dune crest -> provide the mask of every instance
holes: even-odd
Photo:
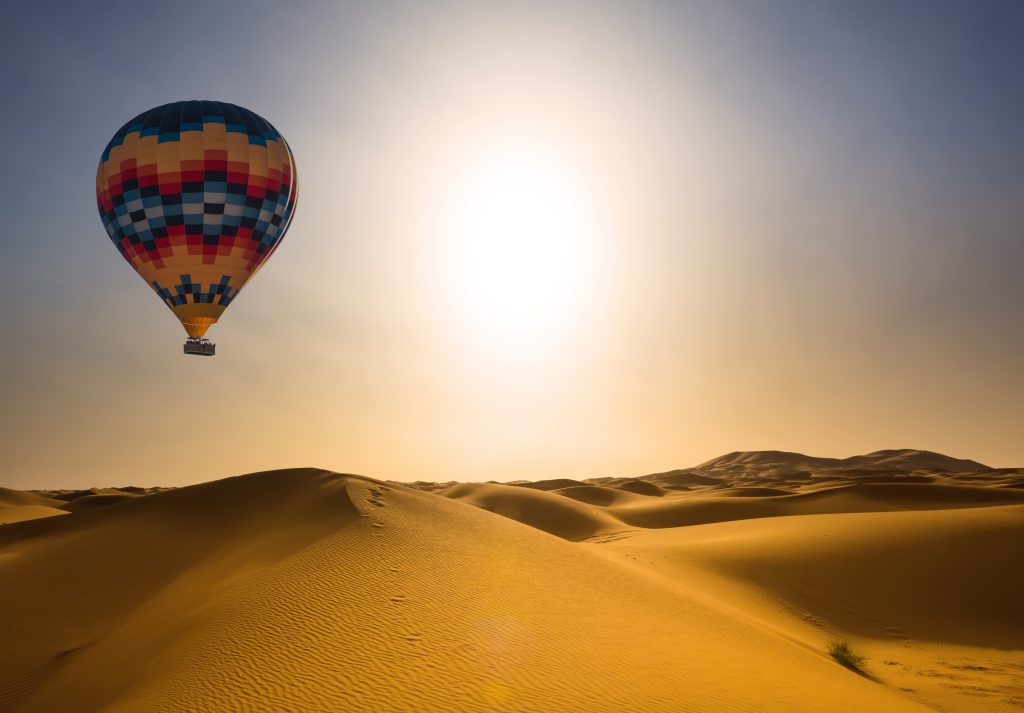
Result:
[[[869,656],[869,672],[880,681],[938,710],[966,713],[977,710],[981,700],[986,711],[1019,711],[1024,699],[1024,618],[1019,615],[1024,589],[1024,505],[947,510],[870,512],[785,517],[727,522],[672,529],[630,531],[588,546],[599,552],[622,557],[624,561],[692,593],[704,594],[719,603],[729,604],[753,620],[812,648],[833,640],[854,640],[855,649]]]
[[[740,486],[734,488],[718,487],[673,493],[659,490],[657,495],[642,495],[632,490],[607,486],[579,486],[545,491],[498,484],[459,484],[440,491],[440,495],[467,503],[573,541],[632,528],[673,528],[737,520],[813,514],[968,508],[998,505],[1024,504],[1024,490],[957,484],[925,483],[864,483],[857,480],[852,483],[830,482],[823,487],[799,492],[777,488]]]
[[[952,713],[970,713],[980,700],[994,713],[1014,713],[1024,699],[1024,632],[1018,610],[1024,595],[1024,490],[1019,469],[985,469],[981,464],[918,451],[887,451],[832,461],[776,451],[730,454],[696,468],[633,478],[554,479],[532,483],[388,483],[311,468],[257,473],[174,490],[133,488],[1,493],[0,538],[1,597],[0,608],[6,615],[0,637],[0,711],[295,710],[620,711],[915,711],[927,706]],[[842,638],[869,657],[865,678],[827,658],[827,644]]]
[[[0,488],[0,525],[15,523],[36,519],[67,514],[60,508],[65,504],[61,501],[37,493]]]
[[[303,469],[248,475],[141,497],[112,506],[0,528],[0,578],[38,586],[0,588],[0,609],[8,614],[1,652],[0,709],[23,711],[90,710],[263,710],[658,711],[695,710],[915,711],[925,709],[884,687],[850,673],[825,657],[697,597],[691,597],[602,554],[460,501],[353,476]],[[577,502],[553,493],[501,486],[545,498]]]

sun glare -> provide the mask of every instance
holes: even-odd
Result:
[[[446,281],[460,321],[470,328],[473,336],[506,353],[525,354],[542,349],[567,333],[593,293],[598,252],[595,208],[583,172],[568,157],[544,142],[520,138],[497,139],[469,156],[455,176],[446,204],[442,227]]]

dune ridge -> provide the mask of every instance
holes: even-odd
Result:
[[[614,556],[694,594],[706,594],[779,633],[813,648],[831,640],[851,640],[857,650],[869,655],[869,673],[878,680],[940,711],[968,712],[978,710],[1012,713],[1024,707],[1024,618],[1019,615],[1024,596],[1024,505],[1012,505],[950,510],[867,512],[781,517],[768,520],[745,520],[660,530],[632,530],[584,546]]]
[[[15,615],[5,620],[0,663],[7,675],[0,689],[0,708],[21,711],[88,710],[342,710],[676,711],[763,710],[924,710],[900,695],[841,669],[822,655],[656,582],[638,581],[632,568],[526,525],[455,500],[354,476],[305,469],[256,474],[150,495],[113,506],[0,527],[0,575],[7,581],[42,583],[59,571],[61,587],[0,588],[0,608]]]
[[[25,492],[0,490],[0,516],[25,515],[0,529],[0,592],[0,711],[330,710],[435,711],[917,711],[1019,713],[1024,707],[1024,573],[1024,492],[1020,469],[945,470],[982,464],[919,451],[882,451],[809,469],[805,455],[774,452],[728,454],[705,468],[628,478],[500,483],[395,483],[307,468],[256,473],[178,489],[136,488]],[[862,677],[828,659],[827,643],[844,638],[869,657]]]
[[[62,508],[64,502],[38,493],[14,490],[0,487],[0,525],[16,523],[36,519],[67,514]]]
[[[1024,492],[1018,489],[930,483],[867,483],[853,482],[802,492],[792,492],[777,488],[756,488],[744,487],[706,490],[649,496],[630,491],[631,497],[622,497],[621,490],[608,486],[583,486],[545,491],[538,491],[497,484],[460,484],[438,492],[443,496],[462,501],[574,541],[631,528],[671,528],[737,520],[811,514],[964,508],[998,505],[1024,504]]]

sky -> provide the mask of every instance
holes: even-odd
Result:
[[[887,448],[926,448],[1000,467],[1024,466],[1024,42],[1024,5],[1018,2],[715,2],[164,3],[22,4],[5,12],[2,206],[0,281],[0,485],[19,488],[186,484],[279,467],[312,466],[394,480],[471,481],[636,475],[690,466],[730,451],[772,449],[841,457]],[[152,107],[180,99],[218,99],[250,108],[279,128],[295,154],[301,188],[295,218],[280,248],[208,335],[219,345],[214,359],[182,356],[182,327],[110,244],[96,212],[94,178],[101,150],[123,122]]]

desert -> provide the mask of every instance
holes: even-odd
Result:
[[[638,477],[508,483],[402,484],[308,468],[255,473],[187,487],[3,493],[0,533],[2,711],[110,710],[737,711],[1015,711],[1024,707],[1024,570],[1024,472],[915,451],[892,451],[839,461],[775,452],[730,454],[693,468]],[[852,671],[829,656],[828,646],[841,640],[866,660]]]
[[[4,6],[0,302],[0,713],[1024,713],[1024,0],[301,0],[14,3]]]

